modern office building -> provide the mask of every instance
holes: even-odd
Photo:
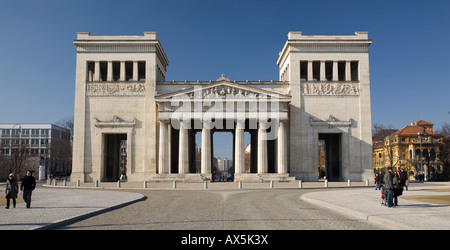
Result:
[[[23,162],[25,168],[37,170],[39,165],[45,165],[50,166],[46,171],[55,172],[63,172],[69,176],[71,166],[70,157],[61,155],[61,151],[66,146],[71,147],[66,143],[71,143],[70,140],[71,135],[69,130],[60,126],[53,124],[43,124],[22,123],[18,124],[0,124],[0,156],[15,158],[20,157]],[[23,168],[22,172],[27,170]]]

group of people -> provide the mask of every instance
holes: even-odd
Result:
[[[375,177],[375,190],[383,188],[383,197],[386,201],[386,205],[391,208],[398,206],[398,196],[401,196],[405,187],[408,191],[407,178],[407,173],[402,167],[399,172],[394,174],[392,167],[388,167],[388,172],[383,175],[381,171]]]
[[[31,203],[31,198],[32,192],[35,188],[36,187],[36,183],[35,179],[32,175],[32,171],[27,171],[27,172],[26,176],[22,179],[20,187],[20,191],[23,191],[23,198],[26,203],[26,207],[30,209]],[[5,191],[7,203],[5,209],[9,209],[10,205],[10,201],[12,198],[13,204],[13,208],[17,207],[16,206],[16,200],[18,196],[19,190],[18,182],[15,177],[13,173],[11,173],[8,178],[6,182],[6,187]]]

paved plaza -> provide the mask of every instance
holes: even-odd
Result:
[[[172,183],[147,183],[147,188],[143,189],[143,183],[124,182],[119,189],[116,183],[102,183],[96,188],[93,183],[84,183],[79,187],[75,187],[75,183],[70,183],[65,187],[60,183],[56,186],[39,186],[33,193],[32,208],[26,209],[24,203],[19,203],[15,209],[0,209],[0,229],[77,229],[170,229],[233,230],[237,229],[250,230],[309,229],[450,229],[450,214],[448,206],[419,202],[400,198],[398,207],[392,209],[380,205],[380,191],[375,191],[373,187],[366,187],[364,183],[352,183],[350,188],[346,182],[330,182],[326,188],[323,182],[303,182],[301,189],[298,182],[284,183],[241,183],[210,183],[206,186],[202,183],[177,183],[175,189]],[[413,183],[409,190],[404,192],[404,196],[443,194],[448,195],[448,193],[426,191],[435,188],[450,188],[450,183]]]

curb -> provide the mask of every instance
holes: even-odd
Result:
[[[367,214],[344,207],[310,198],[303,196],[307,194],[305,194],[299,197],[300,199],[309,203],[324,207],[333,210],[364,220],[365,220],[393,228],[393,229],[404,230],[414,230],[413,228],[402,226],[396,223],[389,220],[377,217],[371,216]]]

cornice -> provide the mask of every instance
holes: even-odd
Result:
[[[166,53],[163,49],[161,45],[158,40],[114,40],[74,40],[73,42],[77,49],[77,53],[156,53],[165,67],[169,64]]]

